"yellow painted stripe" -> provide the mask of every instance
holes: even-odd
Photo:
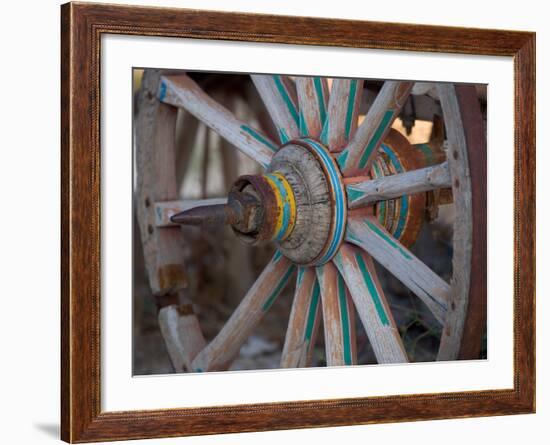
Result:
[[[296,219],[296,204],[292,190],[285,177],[279,173],[273,173],[264,176],[270,186],[273,190],[277,203],[277,209],[275,229],[275,236],[280,240],[284,240],[291,232],[294,227]],[[280,182],[284,190],[284,194],[282,194],[279,186],[270,176],[276,177]],[[290,212],[286,213],[284,212],[285,206],[288,206]]]
[[[294,227],[296,221],[296,217],[297,213],[295,199],[293,191],[290,185],[286,179],[282,174],[276,172],[274,175],[278,177],[281,181],[286,193],[284,201],[289,204],[290,210],[289,218],[287,228],[284,233],[282,239],[286,238],[290,233]]]

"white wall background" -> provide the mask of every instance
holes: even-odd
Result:
[[[0,290],[3,304],[0,314],[0,410],[1,414],[0,443],[26,443],[39,444],[56,441],[58,436],[59,398],[59,40],[59,0],[28,0],[24,2],[4,2],[1,15],[2,19],[0,46],[0,157],[0,209]],[[379,443],[459,444],[486,441],[508,444],[528,441],[532,444],[548,444],[548,423],[550,419],[550,357],[548,345],[550,330],[549,280],[543,276],[548,264],[549,239],[543,228],[550,215],[544,194],[550,185],[544,166],[549,162],[550,135],[545,131],[548,118],[550,33],[545,3],[533,0],[489,2],[463,0],[459,2],[425,1],[361,2],[354,0],[321,3],[302,0],[233,0],[229,2],[221,0],[134,0],[128,3],[210,9],[478,27],[489,27],[537,31],[538,187],[538,283],[537,414],[494,418],[453,420],[217,436],[193,438],[152,440],[148,443],[205,444],[306,443]]]

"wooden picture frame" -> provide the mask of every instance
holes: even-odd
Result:
[[[62,331],[61,436],[68,443],[270,430],[465,417],[533,413],[535,407],[535,33],[524,32],[310,18],[145,7],[68,3],[61,7],[61,63],[61,119],[62,169],[61,322]],[[513,57],[515,106],[514,114],[515,162],[514,195],[514,388],[508,389],[274,403],[102,413],[100,399],[100,304],[100,183],[100,79],[101,37],[106,34],[155,36],[363,48],[503,56]]]

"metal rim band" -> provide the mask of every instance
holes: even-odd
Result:
[[[313,263],[317,265],[325,264],[333,258],[344,238],[346,228],[347,210],[346,196],[340,171],[336,162],[330,154],[321,144],[314,140],[306,138],[291,142],[296,142],[305,147],[316,156],[322,166],[323,170],[327,173],[327,177],[330,187],[334,204],[334,212],[332,216],[332,226],[330,235],[326,242],[324,250]]]

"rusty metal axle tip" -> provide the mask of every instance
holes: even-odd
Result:
[[[216,205],[211,205],[194,207],[176,214],[170,218],[171,222],[184,225],[193,225],[197,226],[202,225],[218,225],[231,224],[234,218],[230,209],[225,204],[218,204]]]
[[[259,223],[259,218],[262,214],[260,207],[260,203],[256,197],[247,193],[235,192],[233,191],[229,193],[227,206],[223,204],[200,206],[194,207],[173,215],[170,219],[172,223],[198,226],[202,225],[209,226],[232,225],[236,230],[246,233],[250,233],[256,230]]]

